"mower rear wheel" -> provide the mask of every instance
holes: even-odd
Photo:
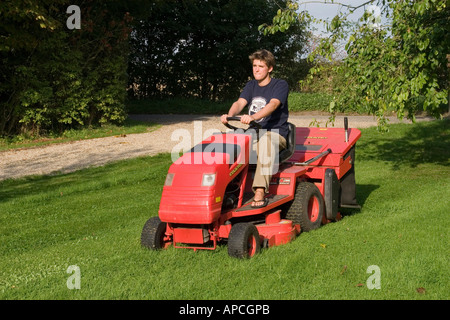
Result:
[[[261,245],[259,233],[257,229],[253,224],[249,223],[236,223],[231,229],[228,240],[228,252],[229,256],[239,258],[249,258],[260,252]]]
[[[293,224],[299,224],[302,231],[307,232],[319,228],[321,225],[324,212],[324,203],[323,198],[317,186],[309,182],[302,182],[298,184],[295,194],[295,197],[286,214],[286,219],[293,221]]]
[[[165,239],[166,223],[161,222],[160,217],[153,217],[148,219],[143,228],[141,235],[141,245],[149,249],[155,250],[162,249],[167,247],[168,243]]]

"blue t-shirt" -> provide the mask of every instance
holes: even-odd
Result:
[[[249,116],[257,112],[266,106],[273,98],[278,99],[281,103],[279,107],[270,115],[257,121],[263,128],[269,131],[277,129],[279,134],[286,138],[288,134],[288,125],[287,121],[289,116],[288,107],[288,98],[289,88],[288,83],[284,80],[271,78],[271,81],[265,86],[259,86],[257,80],[252,80],[248,82],[241,93],[240,98],[246,99],[249,110]]]

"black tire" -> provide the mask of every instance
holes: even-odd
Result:
[[[146,248],[153,250],[164,249],[166,243],[164,240],[166,228],[166,223],[161,222],[160,217],[153,217],[148,219],[143,228],[141,235],[141,245]]]
[[[259,233],[257,229],[253,224],[249,223],[236,223],[231,229],[228,240],[228,252],[229,256],[237,258],[249,258],[260,252],[261,245]]]
[[[299,224],[302,232],[307,232],[319,228],[321,225],[324,212],[324,205],[323,198],[318,188],[313,183],[305,182],[300,182],[296,188],[295,197],[290,206],[286,214],[286,219],[293,221],[294,224]]]

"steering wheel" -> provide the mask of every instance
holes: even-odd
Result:
[[[262,126],[258,123],[254,121],[251,121],[247,129],[244,130],[252,129],[250,128],[258,130],[262,128]],[[241,117],[237,116],[236,116],[232,116],[234,117],[226,117],[227,121],[239,121],[240,123]],[[230,123],[223,124],[230,129],[235,130],[237,130],[241,128],[239,128],[229,124]]]

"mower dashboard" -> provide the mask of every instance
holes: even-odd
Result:
[[[195,146],[189,151],[186,153],[194,153],[199,152],[204,154],[204,156],[208,155],[210,159],[214,157],[216,153],[229,154],[229,166],[236,162],[241,152],[241,147],[237,144],[228,143],[214,142],[210,143],[202,143]]]

